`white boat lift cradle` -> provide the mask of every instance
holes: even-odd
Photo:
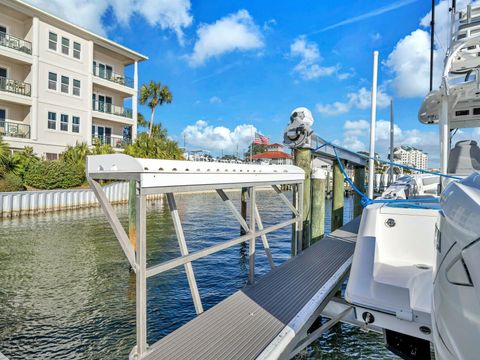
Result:
[[[340,302],[332,302],[325,308],[346,277],[350,268],[359,221],[354,221],[301,252],[303,196],[294,196],[294,203],[290,202],[281,189],[280,185],[292,185],[296,192],[303,194],[305,172],[293,165],[253,165],[142,159],[137,159],[121,154],[89,156],[87,162],[87,177],[127,258],[136,274],[136,345],[130,355],[131,359],[263,359],[290,358],[308,345],[323,332],[340,320],[356,322],[352,308]],[[245,235],[190,253],[176,206],[174,193],[199,190],[215,190],[245,231]],[[154,344],[147,345],[147,299],[146,282],[148,278],[172,269],[184,265],[197,315],[194,319]],[[247,241],[249,245],[249,284],[204,313],[192,265],[192,261]],[[146,195],[166,193],[179,245],[181,256],[147,268],[146,263]],[[137,248],[135,252],[126,233],[98,182],[102,179],[136,182],[136,234]],[[264,228],[256,204],[256,189],[260,186],[272,186],[292,213],[292,219]],[[295,256],[279,267],[274,267],[266,234],[294,224]],[[248,188],[249,198],[248,224],[242,217],[223,189]],[[255,243],[259,237],[273,270],[259,279],[255,279]],[[332,319],[307,336],[307,331],[323,311]]]

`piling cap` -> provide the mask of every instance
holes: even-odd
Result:
[[[320,179],[325,180],[327,177],[327,170],[320,168],[312,168],[311,178],[314,179]]]

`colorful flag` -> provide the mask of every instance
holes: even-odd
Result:
[[[256,144],[268,145],[269,143],[269,139],[265,136],[264,136],[257,132],[255,132],[255,135],[253,143]]]

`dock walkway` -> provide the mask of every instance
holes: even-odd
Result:
[[[247,286],[189,322],[153,345],[144,358],[149,360],[160,359],[266,359],[287,358],[293,348],[302,338],[315,319],[321,312],[347,275],[351,264],[359,222],[359,217],[345,226],[335,231],[284,264],[268,273],[254,284]]]

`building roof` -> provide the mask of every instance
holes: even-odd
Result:
[[[260,153],[252,156],[252,160],[259,159],[290,159],[293,157],[289,154],[281,151],[268,151],[266,152]]]
[[[284,145],[283,144],[275,143],[266,145],[268,147],[282,147],[283,149]]]
[[[40,9],[36,7],[19,0],[0,0],[0,4],[7,6],[27,15],[38,18],[60,28],[65,28],[74,33],[88,40],[92,40],[104,47],[113,51],[124,55],[124,56],[134,60],[140,61],[147,60],[148,57],[115,42],[92,32]]]

